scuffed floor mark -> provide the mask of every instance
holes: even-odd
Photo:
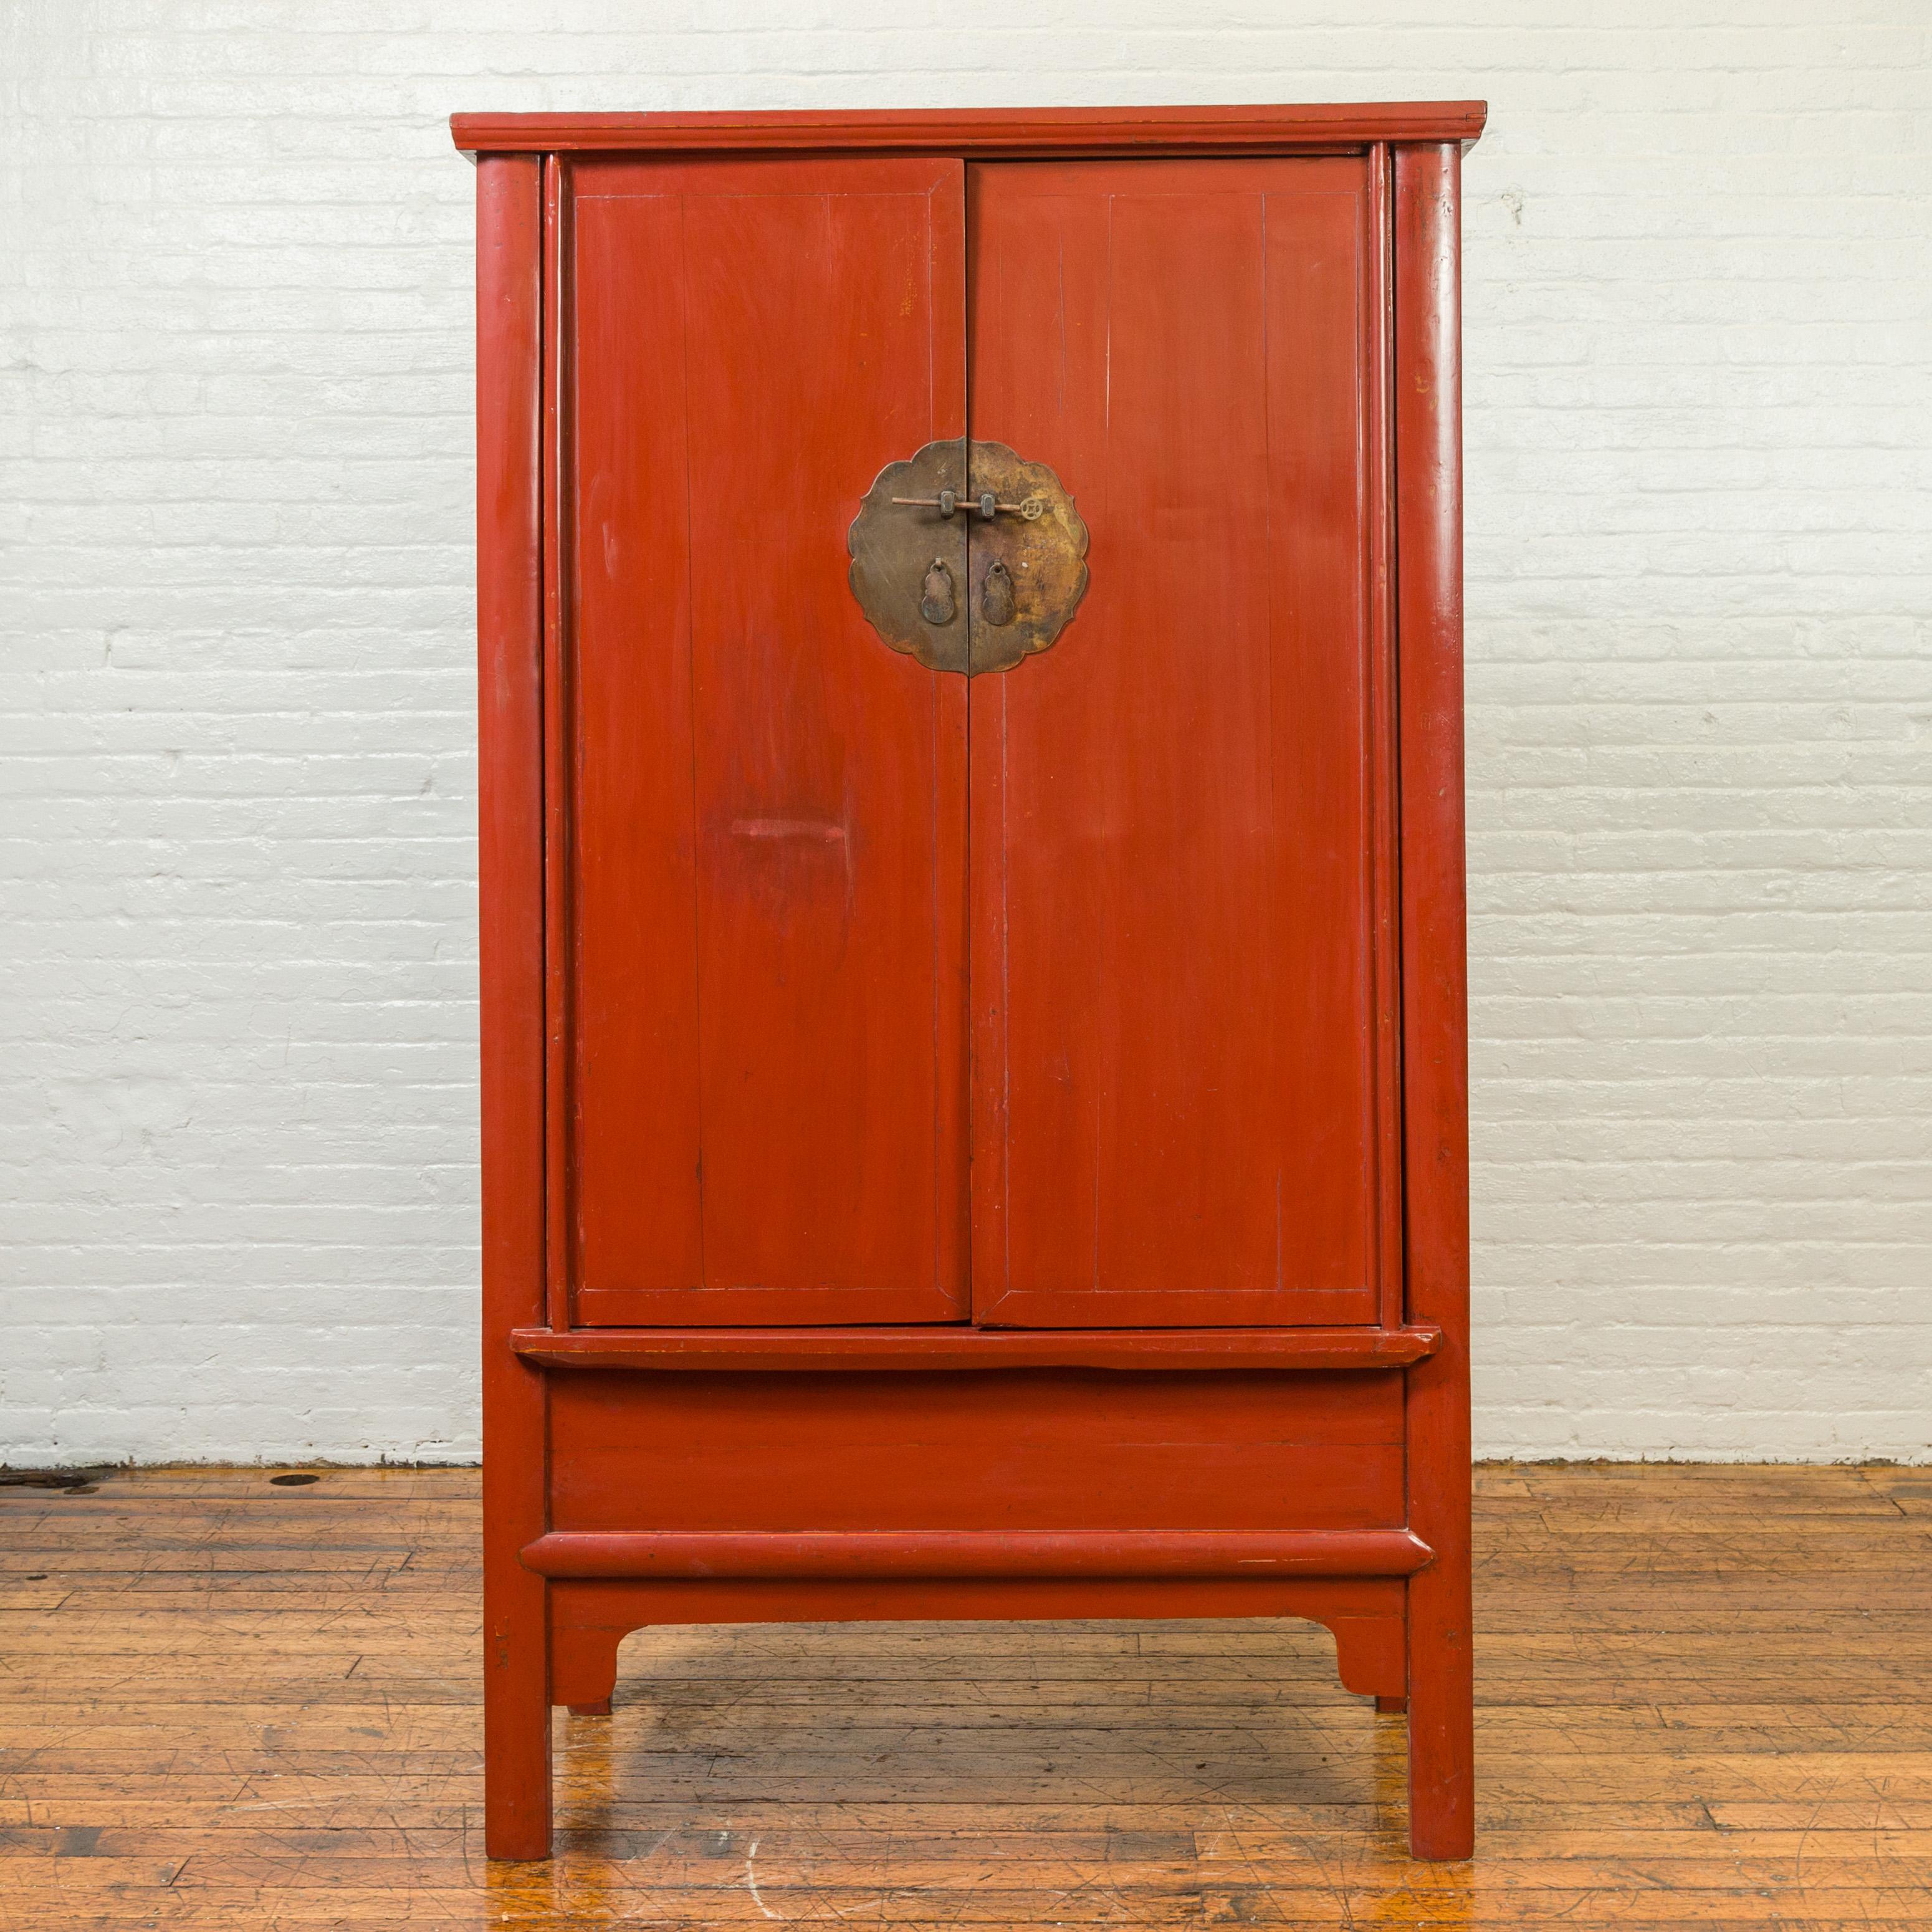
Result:
[[[760,1893],[754,1874],[754,1861],[760,1840],[754,1838],[748,1848],[745,1865],[745,1882],[750,1894],[762,1913],[769,1919],[781,1919],[783,1915],[774,1910],[766,1904]]]

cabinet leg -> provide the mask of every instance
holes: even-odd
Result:
[[[540,1860],[550,1856],[551,1835],[551,1715],[543,1580],[526,1574],[530,1589],[518,1579],[496,1595],[512,1599],[487,1604],[488,1649],[484,1678],[485,1851],[491,1859]]]
[[[572,1703],[567,1707],[571,1714],[580,1717],[608,1717],[611,1714],[612,1702],[610,1698],[606,1697],[596,1701]]]
[[[1413,1857],[1433,1861],[1456,1861],[1470,1858],[1474,1850],[1473,1694],[1467,1586],[1450,1571],[1433,1578],[1427,1570],[1410,1580],[1408,1607],[1409,1694],[1408,1705],[1410,1844]]]
[[[1409,1707],[1406,1696],[1378,1696],[1375,1699],[1376,1708],[1379,1714],[1402,1714],[1406,1713]]]

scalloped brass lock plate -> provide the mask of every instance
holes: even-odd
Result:
[[[1049,466],[1025,460],[1004,444],[961,440],[931,442],[910,458],[886,466],[868,491],[848,533],[850,586],[868,620],[886,643],[932,669],[970,674],[1008,670],[1050,646],[1072,616],[1088,584],[1088,532],[1070,496]]]

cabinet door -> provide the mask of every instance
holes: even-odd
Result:
[[[565,507],[564,796],[551,820],[566,840],[562,1070],[568,1267],[576,1319],[588,1324],[902,1321],[961,1318],[966,1311],[964,686],[883,646],[847,588],[846,526],[882,465],[964,429],[963,168],[956,160],[884,159],[720,162],[615,160],[578,164],[566,221]]]
[[[1386,244],[1375,158],[978,165],[969,172],[972,432],[1054,467],[1089,526],[1090,584],[1076,618],[1044,656],[970,684],[974,1312],[980,1321],[1025,1326],[1352,1323],[1376,1319],[1397,1264],[1389,799],[1390,677],[1382,552],[1386,524],[1382,285]]]

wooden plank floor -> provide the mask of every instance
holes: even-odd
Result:
[[[1414,1866],[1402,1855],[1403,1731],[1336,1687],[1326,1634],[1293,1624],[958,1625],[659,1630],[631,1639],[612,1719],[560,1719],[561,1854],[550,1867],[487,1867],[480,1832],[476,1477],[464,1471],[328,1471],[309,1488],[275,1487],[262,1470],[175,1469],[110,1474],[89,1495],[0,1487],[0,1927],[29,1928],[706,1927],[856,1920],[872,1927],[1119,1926],[1928,1928],[1932,1906],[1932,1471],[1656,1466],[1485,1467],[1478,1477],[1478,1859],[1466,1868]]]

